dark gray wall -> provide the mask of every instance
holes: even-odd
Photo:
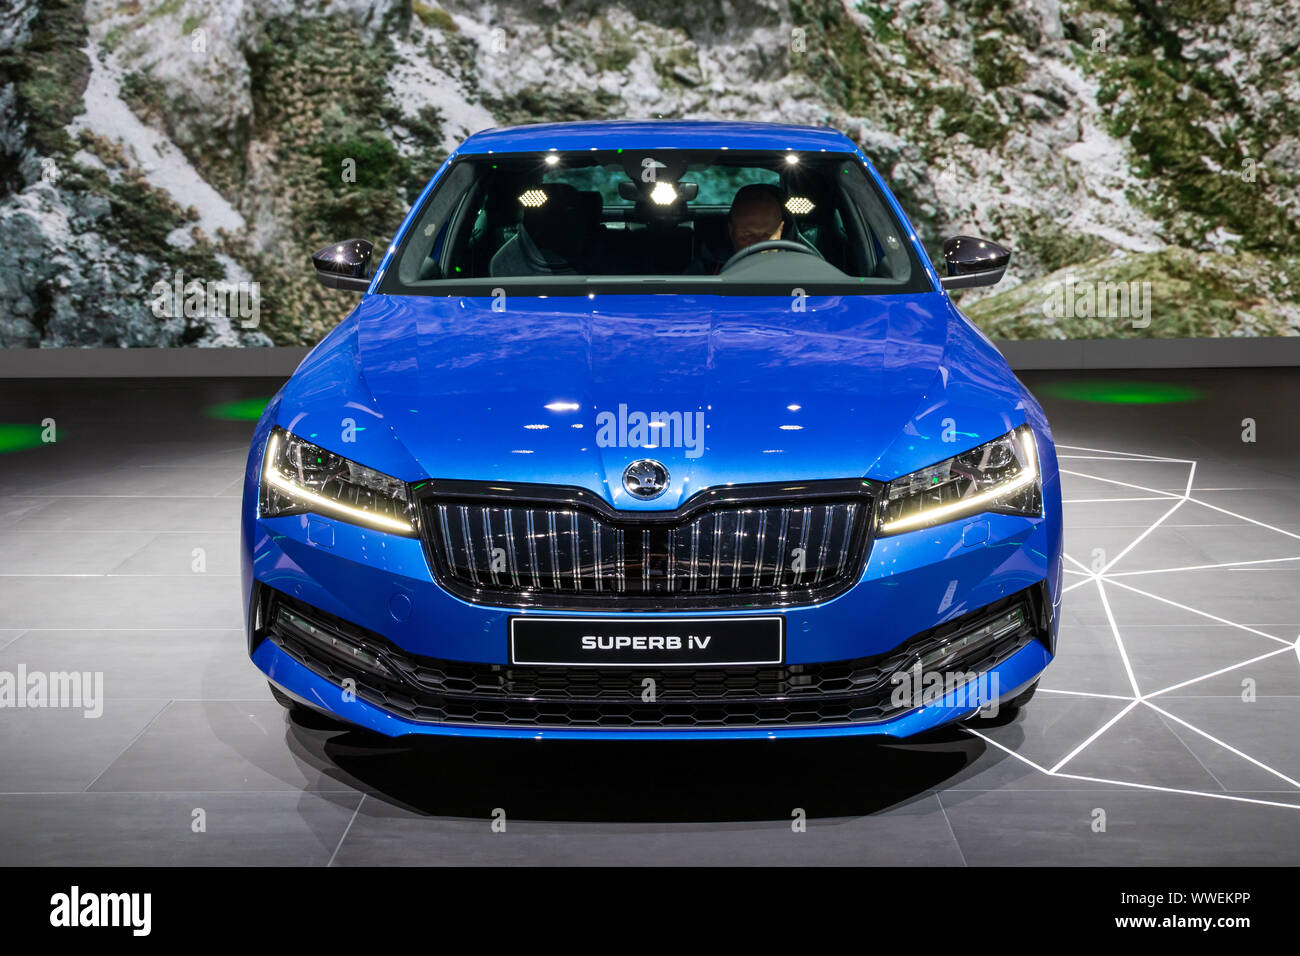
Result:
[[[309,350],[300,348],[56,349],[0,349],[0,378],[165,377],[289,376]],[[1003,341],[996,343],[1014,369],[1111,369],[1300,366],[1300,336],[1281,338],[1175,339],[1120,339],[1049,341]]]

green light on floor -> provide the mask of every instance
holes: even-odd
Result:
[[[0,453],[7,453],[40,446],[47,443],[43,441],[43,426],[35,424],[0,423]],[[56,438],[60,436],[56,433]]]
[[[208,417],[224,420],[241,421],[257,421],[260,417],[270,399],[265,397],[243,399],[212,405],[203,409],[203,414]]]
[[[1038,390],[1053,397],[1086,402],[1108,404],[1163,404],[1193,402],[1203,397],[1203,390],[1189,386],[1169,383],[1124,381],[1069,381],[1050,383],[1040,386]]]

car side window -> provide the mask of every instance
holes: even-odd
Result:
[[[849,211],[851,219],[855,220],[864,240],[858,250],[859,260],[856,264],[860,275],[891,279],[906,283],[912,275],[912,266],[907,253],[907,246],[892,217],[884,207],[881,200],[864,176],[843,176],[840,181],[846,200],[844,208]]]
[[[474,169],[470,164],[460,163],[451,168],[419,218],[411,227],[406,252],[400,259],[397,276],[404,284],[441,276],[439,259],[452,217],[464,200],[475,175]]]

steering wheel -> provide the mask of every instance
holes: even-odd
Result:
[[[817,251],[808,245],[792,240],[778,239],[759,241],[734,253],[719,270],[719,274],[723,273],[739,262],[751,255],[770,250],[776,250],[796,252],[811,255],[820,255]]]

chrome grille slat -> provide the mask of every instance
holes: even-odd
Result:
[[[625,576],[625,565],[624,532],[622,528],[615,528],[615,556],[614,567],[617,583],[617,588],[620,593],[626,591]]]
[[[510,572],[512,583],[515,588],[520,587],[518,568],[517,553],[515,545],[513,528],[514,522],[513,517],[514,509],[503,509],[503,523],[505,528],[507,545],[506,552],[507,565]]]
[[[763,563],[764,546],[769,509],[763,509],[760,514],[756,543],[755,569],[751,587],[756,588],[760,587]]]
[[[723,540],[722,523],[722,511],[714,513],[714,521],[713,532],[710,539],[712,558],[710,581],[710,590],[717,592],[721,565],[721,553]]]
[[[621,597],[641,598],[653,607],[734,597],[734,603],[752,607],[765,593],[786,604],[827,594],[830,588],[847,586],[871,536],[864,524],[873,513],[868,498],[851,490],[838,499],[825,495],[800,501],[738,499],[708,506],[677,520],[662,515],[604,514],[589,506],[549,507],[535,499],[515,504],[498,496],[481,502],[428,500],[423,506],[428,546],[435,554],[434,568],[440,582],[465,587],[471,600],[489,601],[489,590],[506,603],[535,604],[547,594],[572,602],[614,601]]]
[[[851,535],[856,514],[857,505],[851,503],[846,506],[846,518],[844,531],[841,540],[839,559],[836,568],[836,577],[841,576],[850,555]]]
[[[743,541],[746,519],[748,514],[748,510],[739,510],[734,517],[736,525],[733,556],[731,561],[732,573],[730,586],[733,591],[737,589],[743,564]]]
[[[487,509],[483,509],[481,514],[483,533],[484,545],[487,556],[487,570],[494,585],[499,584],[498,574],[493,556],[493,536],[491,528],[491,512]],[[472,555],[472,542],[468,542],[467,549]],[[467,509],[462,508],[462,513]]]
[[[571,533],[570,546],[570,558],[573,577],[576,591],[582,591],[581,576],[581,563],[579,559],[578,546],[579,540],[577,516],[576,510],[569,512]]]
[[[446,555],[452,555],[453,551],[450,533],[448,523],[448,507],[444,504],[438,504],[439,524],[441,529]]]
[[[782,509],[780,529],[776,547],[776,557],[773,582],[773,587],[780,587],[785,568],[786,554],[786,546],[790,513],[790,509]]]
[[[547,510],[548,526],[548,537],[551,561],[551,585],[554,590],[563,590],[563,581],[560,572],[557,531],[556,513],[552,510]]]
[[[467,562],[472,582],[476,587],[479,583],[477,571],[477,562],[473,553],[473,539],[469,526],[468,506],[462,506],[459,508],[467,555]],[[491,565],[491,538],[489,534],[485,543],[489,568]]]
[[[537,558],[534,513],[533,509],[527,509],[526,514],[526,526],[530,564],[534,587],[540,589],[541,585],[539,567]]]
[[[698,562],[699,540],[699,522],[692,523],[690,572],[689,576],[691,591],[695,592],[698,586]]]
[[[673,593],[675,589],[676,571],[676,529],[670,529],[668,534],[667,557],[667,590],[669,594]]]
[[[822,578],[825,568],[830,532],[838,506],[832,505],[822,511],[822,534],[814,582],[819,582]]]
[[[794,583],[799,585],[807,565],[807,550],[811,516],[811,508],[805,506],[801,513],[799,550],[803,564],[794,573]]]

